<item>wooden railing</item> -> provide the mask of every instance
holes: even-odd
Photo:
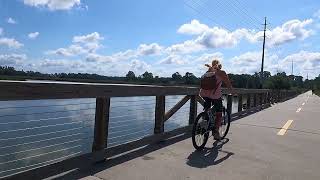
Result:
[[[102,84],[82,83],[43,83],[8,81],[0,81],[0,101],[25,100],[54,99],[91,98],[96,98],[96,103],[94,133],[94,137],[92,147],[92,152],[60,161],[55,163],[16,174],[9,177],[15,179],[40,179],[51,176],[76,168],[80,168],[105,159],[109,157],[123,153],[142,147],[146,145],[155,143],[168,138],[190,132],[190,128],[196,117],[198,104],[203,104],[203,99],[198,95],[199,89],[192,87],[171,86],[169,87],[159,86],[137,85]],[[154,134],[128,143],[119,145],[112,147],[107,147],[109,125],[110,101],[110,97],[127,97],[130,96],[156,96]],[[240,117],[253,111],[261,109],[266,107],[273,103],[280,102],[298,95],[293,91],[274,91],[266,89],[235,89],[239,104],[237,113],[233,113],[231,117]],[[172,131],[164,132],[164,124],[173,115],[188,101],[190,102],[189,119],[189,126],[178,128]],[[171,95],[186,95],[174,106],[168,110],[165,109],[166,97]],[[227,110],[232,113],[232,98],[227,89],[223,89],[223,94],[227,96]],[[243,102],[245,96],[247,101]]]

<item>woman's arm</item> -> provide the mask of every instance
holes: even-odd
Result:
[[[228,76],[225,71],[221,70],[219,70],[218,69],[217,74],[222,80],[226,85],[229,90],[231,90],[232,94],[235,94],[230,80]]]

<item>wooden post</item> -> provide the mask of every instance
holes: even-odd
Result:
[[[233,96],[229,94],[227,97],[227,112],[231,113],[230,114],[231,116],[232,112],[232,100]]]
[[[190,98],[190,104],[189,119],[189,125],[193,124],[196,118],[197,114],[197,105],[196,96],[194,95],[193,94]]]
[[[243,103],[242,100],[242,94],[239,94],[238,97],[238,112],[241,112],[242,110]]]
[[[247,107],[246,105],[247,110],[251,108],[251,95],[249,94],[247,94]]]
[[[252,95],[254,96],[253,107],[256,107],[257,105],[257,94],[255,93]]]
[[[266,104],[270,102],[269,99],[269,92],[266,92],[264,95],[264,104]]]
[[[277,98],[276,92],[273,90],[272,94],[273,104],[277,102],[276,96]]]
[[[165,107],[165,96],[156,96],[156,100],[155,113],[155,123],[154,134],[160,134],[164,132],[164,123]]]
[[[104,149],[107,147],[107,143],[108,131],[109,122],[110,102],[110,98],[108,97],[98,97],[100,98],[96,98],[96,107],[95,118],[94,137],[92,149],[92,152],[96,152]]]

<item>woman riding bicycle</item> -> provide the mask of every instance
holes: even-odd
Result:
[[[221,70],[222,66],[219,61],[220,60],[214,60],[212,61],[212,65],[204,64],[209,68],[207,72],[213,73],[216,77],[216,87],[217,88],[208,90],[204,89],[200,89],[200,96],[205,100],[204,107],[206,109],[210,108],[213,104],[216,113],[215,126],[214,124],[215,129],[213,130],[214,134],[214,139],[216,140],[220,140],[221,138],[219,132],[219,127],[221,126],[222,114],[222,92],[221,88],[222,82],[225,83],[228,88],[233,92],[233,88],[229,78],[225,71]]]

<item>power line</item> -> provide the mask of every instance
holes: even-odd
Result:
[[[216,4],[219,8],[214,11],[210,9],[208,9],[206,4],[195,1],[190,0],[187,4],[184,0],[184,4],[192,9],[198,13],[202,15],[205,13],[203,13],[205,10],[206,14],[206,17],[216,24],[222,26],[220,27],[224,27],[224,26],[217,22],[216,19],[211,18],[217,16],[217,14],[223,16],[229,15],[231,14],[235,16],[236,17],[240,17],[238,16],[246,17],[242,14],[241,14],[239,10],[234,6],[228,2],[229,6],[235,10],[236,11],[233,11],[228,8],[226,8],[226,6],[219,1],[215,1],[217,2]],[[252,29],[259,29],[254,23],[246,21],[236,21],[238,25],[245,27],[249,26],[250,27],[255,27]],[[232,32],[230,27],[225,28],[231,32]],[[222,12],[217,10],[219,9],[222,9],[226,11]]]
[[[231,8],[232,6],[235,11],[236,12],[243,17],[245,17],[243,18],[248,20],[248,21],[244,21],[251,26],[251,24],[253,28],[254,27],[253,29],[258,29],[260,28],[256,25],[260,23],[253,22],[252,19],[250,19],[250,16],[246,14],[246,13],[242,11],[242,9],[238,7],[235,3],[231,3],[230,1],[226,0],[223,2],[227,2],[225,3],[229,4],[229,5]],[[251,22],[248,22],[249,20]],[[247,18],[248,16],[249,18]]]
[[[235,11],[233,11],[230,9],[226,8],[226,4],[225,6],[221,1],[217,0],[216,0],[218,7],[220,4],[220,9],[225,10],[226,14],[231,15],[229,14],[233,14],[235,16],[233,17],[239,18],[240,14],[238,10],[235,7]],[[245,21],[235,21],[239,24],[244,27],[249,26],[247,27],[251,27],[251,24],[249,22]],[[233,5],[228,2],[230,1],[223,1],[225,2],[230,5],[228,6],[231,7],[231,8],[235,6],[231,6]],[[253,29],[255,29],[254,27]]]
[[[200,15],[204,16],[205,17],[209,20],[215,24],[225,28],[226,29],[231,32],[233,31],[229,30],[232,28],[224,26],[221,25],[208,15],[203,13],[202,12],[204,11],[200,11],[193,6],[187,3],[186,4],[184,0],[184,4],[193,10]],[[194,2],[191,0],[192,4],[197,6],[198,8],[200,7],[201,9],[201,4],[199,4],[195,2]],[[208,12],[206,9],[205,11],[208,13]],[[211,14],[210,12],[209,10],[209,14]]]
[[[220,9],[225,10],[226,10],[226,14],[230,14],[228,15],[232,14],[236,17],[240,17],[233,11],[231,11],[227,8],[225,8],[225,6],[218,0],[215,1],[219,4],[216,5],[220,6]],[[248,23],[246,23],[246,25],[241,21],[236,21],[238,24],[244,27],[248,26]],[[250,24],[249,25],[250,27]]]
[[[260,23],[260,19],[263,19],[261,18],[257,18],[253,15],[249,16],[251,15],[247,15],[250,14],[246,7],[245,6],[241,6],[243,5],[237,0],[235,0],[239,5],[240,7],[241,5],[240,9],[249,17],[258,24]]]

